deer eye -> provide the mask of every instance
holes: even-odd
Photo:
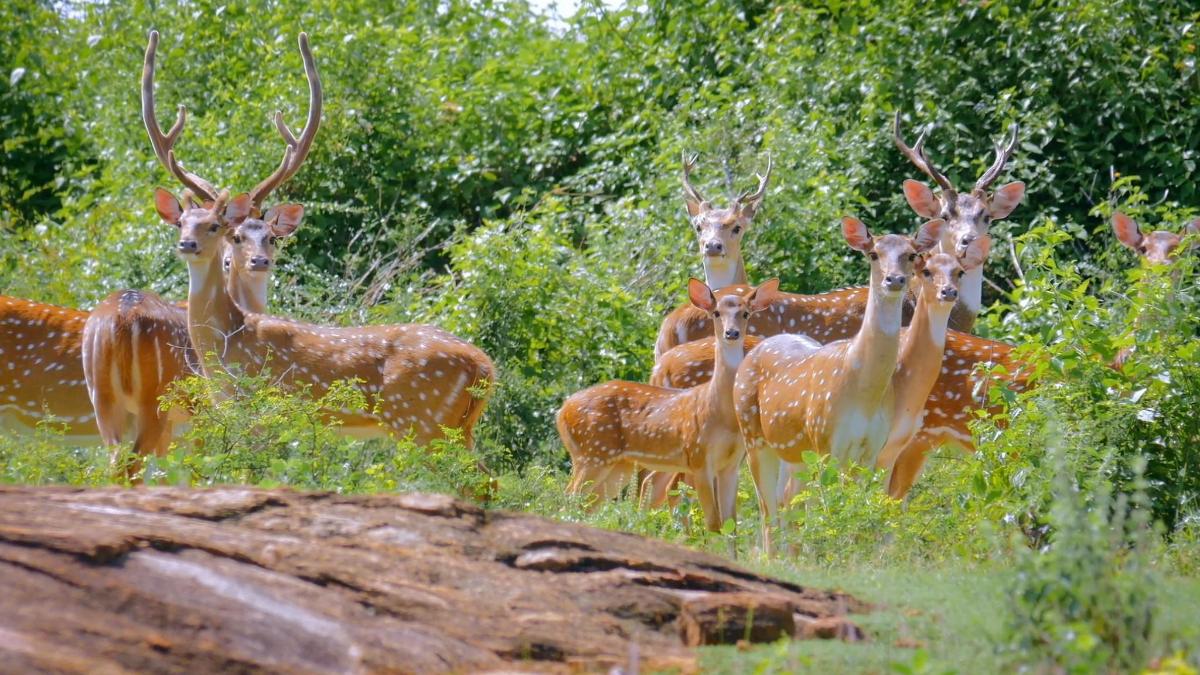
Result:
[[[917,257],[917,253],[910,253],[908,257],[909,262],[911,262],[915,261]]]
[[[1138,251],[1143,254],[1147,254],[1147,247],[1143,245],[1138,247]]]
[[[748,311],[744,311],[742,315],[744,319],[745,318],[748,318],[750,314]]]
[[[713,314],[714,317],[719,318],[720,316],[720,312],[718,311],[714,311]]]
[[[243,239],[241,235],[234,235],[233,238],[233,242],[236,244],[241,244]]]
[[[926,268],[922,270],[922,275],[927,278],[931,277],[932,276],[931,271],[927,268]]]
[[[873,261],[877,261],[879,259],[879,255],[874,251],[872,251],[868,253],[869,258]]]
[[[742,229],[740,225],[733,227],[732,232],[734,234],[740,234]]]
[[[964,277],[965,275],[965,271],[963,270],[958,270],[957,273],[957,277],[960,279]]]
[[[699,225],[697,225],[695,226],[695,230],[698,234],[699,233],[702,231],[702,227]]]
[[[268,241],[269,245],[274,246],[277,244],[278,238],[277,236],[269,236]]]
[[[210,226],[209,233],[214,233],[219,229],[220,225],[219,223],[215,223]]]

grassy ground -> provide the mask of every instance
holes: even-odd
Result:
[[[837,641],[787,642],[744,650],[732,647],[705,648],[701,660],[706,670],[726,673],[849,672],[858,673],[1010,673],[1022,660],[1020,653],[1003,651],[1003,634],[1011,572],[999,567],[918,566],[832,569],[777,563],[760,569],[801,584],[845,591],[877,606],[874,612],[850,617],[870,635],[866,643],[845,643]],[[1156,632],[1181,645],[1200,643],[1200,580],[1169,578],[1161,590],[1161,613]]]

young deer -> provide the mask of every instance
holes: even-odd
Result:
[[[159,401],[173,382],[200,370],[188,336],[186,308],[168,303],[155,294],[145,291],[123,290],[109,295],[91,314],[84,330],[83,366],[102,439],[111,446],[122,442],[128,426],[134,427],[134,456],[163,455],[169,444],[174,424],[186,418],[185,410],[161,411]],[[143,120],[156,157],[188,190],[185,197],[186,210],[195,211],[195,218],[214,223],[220,221],[219,195],[212,183],[186,170],[175,160],[174,147],[186,123],[186,109],[180,105],[176,120],[168,133],[163,133],[156,118],[154,88],[155,58],[159,34],[152,30],[145,53],[141,87]],[[276,112],[276,125],[292,152],[289,171],[275,172],[251,192],[255,209],[277,185],[293,175],[309,152],[321,120],[323,90],[306,34],[300,34],[299,45],[309,86],[310,102],[306,125],[298,141],[283,121],[281,113]],[[244,308],[255,312],[265,311],[271,270],[275,261],[276,237],[256,240],[254,272],[230,278],[229,291]],[[136,472],[136,466],[130,466],[126,472]]]
[[[991,222],[1006,218],[1020,202],[1025,192],[1025,184],[1021,182],[1007,183],[989,194],[988,189],[1001,174],[1016,148],[1019,128],[1015,123],[1011,128],[1008,144],[995,144],[995,159],[988,169],[981,175],[970,192],[960,194],[927,157],[924,147],[928,130],[922,131],[914,145],[909,147],[902,138],[900,111],[894,117],[893,141],[902,154],[942,189],[938,196],[924,183],[911,179],[903,181],[904,194],[911,208],[921,217],[942,219],[946,223],[942,230],[940,251],[962,257],[973,241],[987,235]],[[983,265],[969,271],[963,279],[959,302],[951,316],[950,326],[955,330],[970,332],[982,307]]]
[[[917,258],[937,245],[942,221],[935,220],[924,223],[915,237],[896,235],[872,236],[860,220],[846,216],[842,222],[843,236],[851,247],[868,255],[872,271],[864,320],[856,336],[815,349],[800,343],[797,336],[781,335],[766,339],[747,356],[736,375],[734,401],[763,516],[764,550],[770,551],[770,525],[774,522],[778,505],[780,462],[798,463],[805,449],[831,455],[838,461],[873,465],[890,432],[894,400],[893,380],[899,351],[902,305]]]
[[[91,404],[88,399],[81,359],[81,339],[87,312],[0,295],[0,428],[32,432],[47,414],[66,425],[64,442],[75,444],[91,444],[97,436]]]
[[[689,295],[695,306],[713,318],[718,347],[715,354],[716,374],[708,383],[688,390],[667,389],[634,382],[614,381],[592,387],[568,397],[557,415],[557,429],[572,459],[572,476],[568,490],[577,494],[588,486],[594,494],[612,497],[629,478],[635,464],[655,470],[675,472],[685,471],[697,477],[695,484],[709,530],[719,530],[724,520],[733,516],[738,467],[743,452],[733,405],[733,381],[744,354],[743,342],[749,317],[768,306],[779,283],[773,279],[750,291],[724,289],[715,294],[702,281],[690,279]]]

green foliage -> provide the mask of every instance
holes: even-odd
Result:
[[[1115,496],[1104,478],[1089,485],[1077,483],[1075,472],[1060,450],[1052,447],[1055,492],[1048,519],[1054,533],[1045,550],[1027,551],[1020,555],[1015,587],[1013,591],[1010,635],[1016,660],[1042,666],[1053,664],[1064,672],[1132,671],[1144,666],[1157,647],[1151,639],[1159,601],[1155,594],[1160,580],[1151,567],[1150,552],[1152,532],[1145,496],[1137,491]]]

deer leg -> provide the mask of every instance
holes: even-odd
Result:
[[[750,468],[758,497],[761,521],[763,552],[769,558],[772,553],[772,543],[771,530],[777,519],[779,474],[781,461],[773,451],[764,448],[748,452]]]
[[[701,504],[707,529],[714,532],[720,531],[722,523],[720,509],[716,497],[714,472],[710,466],[706,466],[700,471],[692,474],[696,480],[694,486]]]
[[[718,473],[716,477],[716,488],[717,496],[720,507],[720,516],[722,524],[727,520],[732,519],[736,522],[737,486],[741,457]]]
[[[677,484],[680,474],[656,471],[649,472],[642,482],[640,494],[643,505],[648,508],[660,508],[668,501],[670,490]]]
[[[904,499],[922,470],[929,454],[936,445],[925,434],[919,434],[903,449],[892,467],[888,485],[888,495],[895,499]]]

